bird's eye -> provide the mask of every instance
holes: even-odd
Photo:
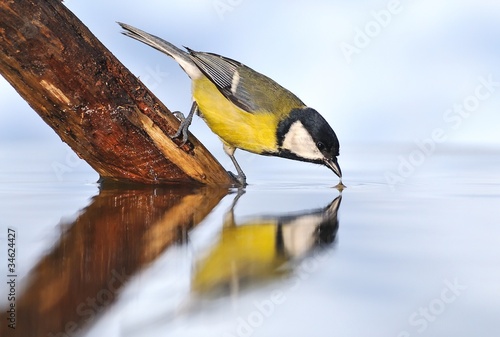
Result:
[[[317,142],[317,143],[316,145],[319,150],[322,151],[325,149],[325,145],[321,142]]]

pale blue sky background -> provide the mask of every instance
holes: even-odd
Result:
[[[373,142],[412,142],[430,137],[435,128],[444,129],[448,143],[500,144],[500,86],[493,87],[493,92],[487,99],[477,100],[479,104],[467,119],[451,113],[447,122],[443,117],[444,112],[469,99],[471,105],[481,78],[500,82],[500,2],[489,0],[432,1],[428,0],[386,1],[261,1],[239,0],[120,1],[66,0],[66,4],[115,55],[150,87],[170,109],[188,111],[190,104],[190,86],[188,78],[172,60],[156,51],[121,35],[116,21],[129,23],[179,45],[185,45],[198,50],[211,51],[236,59],[269,76],[298,95],[306,103],[321,112],[334,128],[342,144]],[[1,77],[0,82],[0,139],[1,143],[29,138],[61,142],[55,134]],[[191,130],[209,146],[218,142],[201,120],[196,119]],[[358,49],[348,60],[341,47],[348,45]],[[366,46],[360,45],[359,31],[367,31],[370,36]],[[374,12],[384,19],[383,25],[377,23]],[[388,19],[389,8],[393,11]]]

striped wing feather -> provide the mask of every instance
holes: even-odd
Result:
[[[293,94],[268,77],[259,73],[237,61],[212,53],[198,52],[188,49],[192,60],[203,73],[218,89],[224,96],[234,104],[245,111],[251,113],[270,113],[282,115],[286,114],[292,109],[305,107],[302,101]]]

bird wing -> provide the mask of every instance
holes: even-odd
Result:
[[[197,52],[187,48],[193,61],[202,72],[217,88],[224,96],[234,104],[245,111],[251,113],[265,112],[279,114],[287,114],[291,109],[305,107],[301,100],[289,91],[271,79],[259,73],[237,61],[216,54],[203,52]]]

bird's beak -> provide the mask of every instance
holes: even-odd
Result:
[[[339,178],[342,178],[342,173],[336,157],[333,157],[335,158],[325,160],[325,165],[331,169]]]

